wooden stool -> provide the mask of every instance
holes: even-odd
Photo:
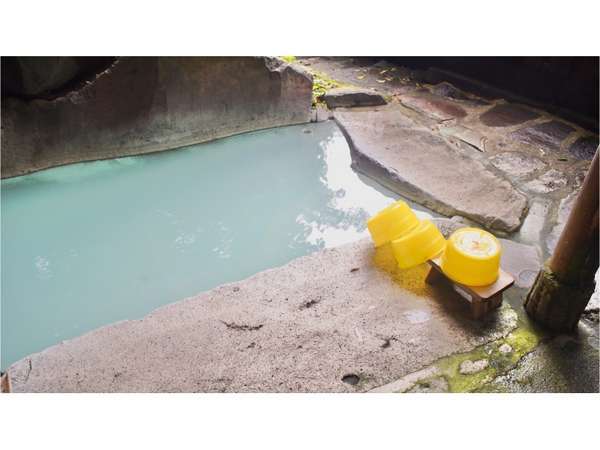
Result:
[[[509,274],[500,269],[498,278],[493,284],[477,287],[464,285],[450,280],[441,270],[441,258],[435,258],[428,261],[431,267],[425,281],[429,284],[435,284],[441,282],[446,282],[450,283],[455,291],[470,303],[470,308],[472,319],[479,319],[491,311],[501,306],[503,292],[514,284],[514,278]]]

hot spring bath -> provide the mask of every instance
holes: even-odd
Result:
[[[259,131],[182,149],[141,156],[69,165],[2,181],[2,277],[1,281],[2,369],[28,354],[115,321],[139,318],[156,308],[228,282],[240,280],[268,268],[279,266],[297,257],[364,237],[366,219],[398,196],[352,171],[348,145],[333,121]]]

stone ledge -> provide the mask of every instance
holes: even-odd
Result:
[[[396,103],[372,110],[335,110],[334,117],[349,141],[353,156],[353,163],[357,169],[375,178],[384,185],[418,203],[447,216],[458,215],[471,219],[493,230],[511,232],[519,229],[527,210],[527,197],[512,186],[510,182],[487,169],[482,163],[459,152],[450,146],[440,137],[432,133],[428,128],[417,125],[408,119]]]
[[[375,253],[369,239],[297,259],[285,266],[265,271],[243,281],[221,286],[192,298],[165,306],[138,320],[127,321],[104,327],[21,360],[8,369],[14,392],[364,392],[426,367],[442,356],[467,350],[504,336],[516,326],[516,314],[509,308],[502,308],[482,322],[474,322],[466,317],[463,305],[451,291],[427,286],[424,281],[427,269],[425,265],[406,271],[396,271],[390,252],[383,249]]]
[[[364,106],[376,106],[383,105],[387,103],[382,95],[370,89],[350,88],[343,87],[329,90],[324,94],[322,98],[329,108]]]
[[[24,101],[14,98],[2,99],[2,178],[11,177],[63,164],[148,153],[194,144],[253,130],[310,122],[312,83],[310,75],[279,60],[271,58],[168,57],[123,57],[83,87],[53,100]]]

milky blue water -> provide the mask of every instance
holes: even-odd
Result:
[[[365,220],[398,196],[356,174],[351,168],[349,148],[339,129],[330,122],[255,132],[163,153],[65,166],[2,181],[1,286],[1,364],[3,368],[22,357],[111,322],[142,317],[155,308],[225,283],[239,280],[323,248],[342,244],[365,236]]]

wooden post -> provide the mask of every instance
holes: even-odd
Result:
[[[524,306],[528,314],[537,322],[554,331],[570,331],[574,329],[589,300],[594,288],[594,275],[598,267],[598,219],[599,185],[598,150],[597,150],[561,236],[551,257],[540,271],[533,286],[526,298]]]

